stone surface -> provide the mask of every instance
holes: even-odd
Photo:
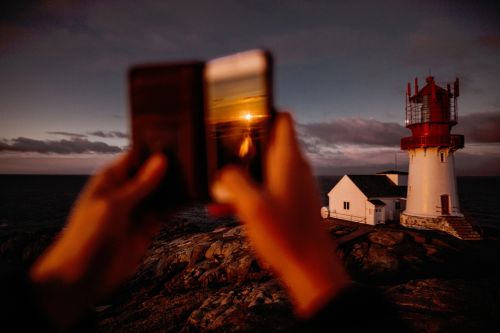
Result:
[[[147,327],[149,331],[183,332],[240,331],[288,331],[294,323],[291,305],[287,295],[277,280],[264,268],[255,259],[245,238],[245,229],[241,226],[230,225],[216,228],[212,231],[193,233],[175,238],[159,238],[153,245],[137,276],[132,280],[127,289],[128,295],[101,312],[100,331],[132,331]],[[358,228],[346,226],[329,227],[332,237],[340,241],[337,251],[345,263],[351,276],[358,281],[377,286],[385,290],[387,297],[399,307],[403,319],[408,321],[420,332],[461,331],[462,328],[472,329],[479,328],[484,330],[494,323],[496,317],[490,315],[500,303],[498,298],[500,294],[492,289],[500,269],[500,264],[497,259],[488,272],[486,268],[495,257],[493,253],[500,250],[499,242],[491,242],[489,249],[478,243],[471,245],[450,236],[431,232],[382,227],[375,227],[370,231],[354,239],[347,237]],[[477,275],[469,273],[479,271],[488,276],[481,285],[476,282]],[[474,308],[467,312],[467,305],[474,301]],[[486,302],[478,301],[489,292]],[[342,242],[343,236],[350,241]]]
[[[410,228],[425,230],[438,230],[449,234],[464,240],[481,240],[482,238],[469,222],[463,216],[448,216],[424,217],[402,214],[401,213],[400,220],[401,225]]]
[[[369,240],[373,243],[381,245],[387,247],[393,246],[403,241],[405,235],[403,232],[399,231],[384,231],[381,230],[370,233],[369,238]]]
[[[490,286],[482,281],[467,281],[460,279],[426,279],[412,281],[388,288],[385,292],[386,296],[397,305],[403,314],[403,318],[409,321],[417,332],[471,332],[488,331],[494,324],[500,311],[500,306],[498,296],[491,292]]]
[[[97,306],[100,332],[186,332],[287,331],[295,324],[290,301],[287,294],[278,281],[255,257],[245,237],[245,229],[233,220],[217,221],[179,216],[174,224],[165,226],[158,238],[153,243],[134,277],[109,299]],[[442,233],[384,226],[370,227],[353,238],[362,228],[355,225],[328,226],[332,239],[338,239],[337,251],[354,280],[381,288],[390,300],[398,306],[402,317],[420,332],[488,332],[499,326],[498,319],[500,299],[500,239],[498,231],[485,232],[485,240],[478,242],[467,242]],[[58,229],[46,229],[29,232],[0,230],[0,257],[3,267],[31,264],[53,239]]]
[[[194,233],[173,239],[160,236],[153,244],[138,273],[120,294],[132,294],[117,301],[101,311],[100,331],[136,331],[148,326],[148,331],[174,332],[183,331],[268,331],[269,327],[273,327],[277,330],[285,330],[294,324],[292,309],[287,295],[279,283],[268,270],[262,268],[254,256],[245,237],[245,228],[239,225],[230,225],[216,228],[208,232]],[[140,314],[140,320],[134,318],[133,313]]]

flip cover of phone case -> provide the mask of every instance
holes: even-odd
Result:
[[[156,191],[146,202],[157,208],[172,208],[188,201],[208,198],[204,112],[203,62],[198,62],[136,66],[129,71],[129,91],[132,117],[132,150],[136,166],[140,165],[151,153],[162,152],[168,157],[168,171],[164,180]]]

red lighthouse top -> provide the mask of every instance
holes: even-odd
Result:
[[[453,149],[458,149],[464,147],[464,139],[463,135],[454,135],[450,134],[451,127],[457,124],[457,98],[459,95],[459,84],[458,77],[455,81],[452,88],[450,84],[447,84],[445,89],[435,84],[434,77],[430,76],[426,78],[426,84],[423,88],[419,90],[418,85],[418,79],[415,77],[415,85],[414,94],[412,94],[410,83],[407,84],[406,101],[406,127],[412,130],[412,136],[401,139],[401,149],[421,148],[432,147],[449,147]]]

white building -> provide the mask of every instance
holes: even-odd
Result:
[[[329,217],[373,225],[384,223],[387,221],[399,221],[400,212],[405,209],[407,182],[407,172],[387,171],[372,175],[344,175],[338,183],[332,188],[328,194],[329,200]]]

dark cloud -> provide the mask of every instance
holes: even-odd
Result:
[[[400,150],[399,146],[400,138],[411,135],[409,130],[397,123],[383,122],[365,118],[345,118],[322,123],[298,124],[299,141],[317,174],[330,175],[336,175],[348,173],[373,173],[384,169],[393,168],[400,170],[408,170],[408,160],[405,152]],[[458,124],[452,133],[465,134],[466,148],[456,152],[456,170],[458,175],[498,175],[500,162],[499,148],[500,140],[500,112],[484,112],[461,116]]]
[[[409,135],[410,133],[406,128],[399,124],[390,122],[383,122],[372,119],[364,118],[342,118],[326,122],[318,122],[298,125],[299,131],[302,135],[302,139],[310,146],[312,141],[317,144],[328,144],[332,145],[349,143],[353,144],[381,146],[398,146],[401,138]]]
[[[70,154],[93,153],[104,153],[102,154],[118,153],[122,151],[120,147],[109,145],[107,143],[96,141],[90,141],[86,139],[77,138],[73,138],[69,140],[39,140],[22,137],[20,137],[13,139],[0,141],[0,152],[4,151],[19,152],[33,152],[45,154]]]
[[[500,142],[500,112],[483,112],[481,113],[476,113],[465,115],[459,117],[459,124],[454,128],[453,132],[459,134],[464,134],[465,138],[465,142],[472,142],[491,143]]]
[[[83,138],[88,136],[84,134],[83,134],[67,132],[63,131],[49,131],[46,133],[54,135],[58,135],[65,136],[73,138]]]
[[[127,138],[129,137],[127,133],[122,132],[118,131],[94,131],[92,132],[87,132],[87,134],[103,138]]]
[[[367,118],[342,118],[325,122],[318,122],[298,125],[300,136],[300,142],[305,151],[313,153],[318,152],[318,146],[323,146],[327,145],[334,147],[339,144],[353,144],[367,146],[384,146],[391,147],[398,146],[402,137],[410,136],[411,132],[403,126],[397,123],[385,122]],[[481,112],[460,116],[459,123],[453,130],[454,133],[465,135],[466,142],[491,143],[500,142],[500,112]]]

